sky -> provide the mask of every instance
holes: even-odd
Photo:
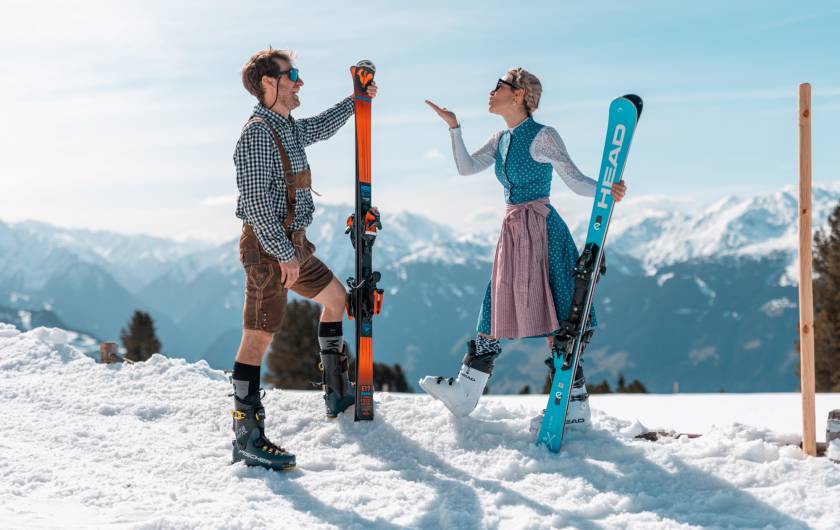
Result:
[[[0,9],[0,221],[34,219],[60,225],[176,237],[234,238],[240,224],[233,214],[237,192],[232,154],[240,131],[256,101],[241,86],[240,68],[253,52],[268,47],[296,50],[304,85],[297,117],[315,115],[351,93],[350,65],[367,58],[377,65],[378,96],[373,107],[373,199],[383,212],[414,211],[464,230],[492,229],[504,211],[502,191],[491,170],[461,178],[455,170],[446,126],[422,101],[430,99],[457,112],[468,148],[476,149],[505,122],[487,112],[487,94],[508,68],[520,66],[540,77],[544,93],[535,120],[558,129],[574,161],[586,175],[597,176],[610,100],[627,92],[641,95],[646,104],[625,170],[629,203],[658,196],[664,204],[705,204],[728,194],[753,194],[797,183],[797,87],[802,81],[813,84],[814,179],[818,182],[839,181],[833,153],[840,135],[833,124],[840,116],[840,45],[834,34],[840,25],[840,5],[835,2],[716,1],[697,3],[662,1],[618,2],[432,2],[414,3],[356,2],[39,2],[3,0]],[[353,118],[336,136],[307,150],[319,203],[352,203],[354,175]],[[568,220],[587,216],[590,201],[574,195],[556,178],[551,200]]]

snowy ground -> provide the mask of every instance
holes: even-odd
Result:
[[[0,325],[0,528],[140,528],[145,529],[396,528],[577,528],[809,528],[836,529],[840,523],[840,466],[825,458],[805,458],[798,448],[779,443],[798,430],[798,402],[795,395],[594,396],[594,428],[586,433],[572,432],[560,456],[530,444],[527,421],[543,404],[538,396],[487,397],[469,419],[456,420],[423,395],[378,394],[376,421],[354,424],[351,415],[325,421],[317,392],[267,392],[268,434],[298,454],[298,469],[283,473],[230,465],[229,387],[223,374],[202,364],[156,357],[137,365],[100,365],[64,343],[67,338],[60,330],[38,329],[25,333]],[[621,418],[639,418],[650,426],[703,432],[702,438],[646,442],[632,439],[634,425]],[[840,394],[818,396],[820,409],[840,408]],[[736,407],[743,407],[754,426],[729,423],[739,417]],[[818,427],[824,429],[826,412],[819,412]],[[840,459],[840,444],[833,445],[832,456]]]

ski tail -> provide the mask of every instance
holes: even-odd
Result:
[[[357,359],[355,420],[372,420],[374,411],[373,404],[373,342],[372,337],[361,337],[358,341],[359,345]]]

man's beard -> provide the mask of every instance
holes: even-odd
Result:
[[[300,102],[297,94],[291,93],[287,94],[279,95],[279,102],[284,106],[290,110],[292,110],[300,106]]]

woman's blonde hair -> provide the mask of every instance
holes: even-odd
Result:
[[[523,103],[529,116],[538,108],[542,91],[542,87],[538,78],[533,74],[522,68],[513,68],[508,70],[512,83],[525,90]]]

